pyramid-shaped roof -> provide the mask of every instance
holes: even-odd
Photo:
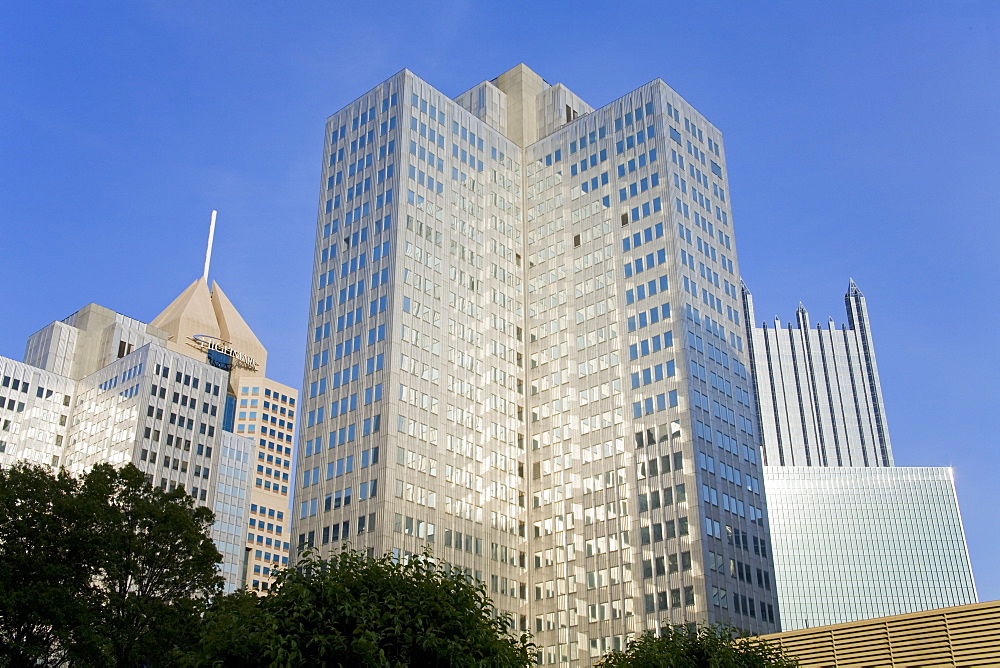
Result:
[[[261,364],[262,372],[267,353],[264,347],[218,284],[213,281],[211,295],[212,303],[222,338],[228,341],[238,350],[254,358]]]
[[[255,374],[263,375],[266,364],[267,351],[217,283],[213,282],[211,292],[204,277],[200,277],[191,284],[152,321],[151,325],[163,330],[169,335],[169,348],[200,360],[202,354],[197,347],[188,344],[192,336],[209,336],[228,342],[234,349],[256,361],[260,365]]]
[[[212,296],[205,281],[201,277],[192,283],[176,298],[152,321],[151,325],[167,332],[173,342],[180,342],[192,335],[204,335],[222,338],[221,332],[213,304]]]

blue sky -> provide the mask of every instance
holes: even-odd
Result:
[[[897,465],[954,466],[981,601],[1000,598],[996,477],[1000,468],[998,266],[1000,231],[1000,2],[838,2],[482,3],[192,2],[9,2],[0,5],[0,273],[5,279],[0,311],[0,354],[19,358],[28,334],[92,301],[148,322],[201,272],[210,209],[220,210],[212,272],[270,351],[269,375],[296,387],[301,379],[313,237],[325,117],[405,66],[452,96],[521,62],[598,106],[660,76],[724,132],[741,268],[755,298],[758,319],[791,321],[801,300],[814,321],[844,321],[843,295],[852,276],[867,296]]]

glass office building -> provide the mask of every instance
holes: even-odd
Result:
[[[895,467],[848,468],[766,467],[766,479],[783,631],[968,604],[977,600],[951,469]]]
[[[831,318],[826,326],[811,327],[807,310],[800,303],[794,324],[753,325],[754,311],[750,292],[743,286],[744,310],[748,319],[751,365],[762,437],[765,488],[768,494],[781,625],[784,631],[977,602],[951,468],[895,468],[866,302],[858,286],[851,280],[845,299],[848,322],[837,329]]]

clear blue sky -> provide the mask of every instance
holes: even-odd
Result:
[[[843,295],[852,276],[868,298],[896,462],[900,465],[954,466],[981,600],[1000,599],[997,474],[1000,469],[998,265],[1000,242],[1000,2],[504,2],[345,3],[341,2],[48,2],[9,0],[0,4],[0,352],[19,359],[28,334],[92,301],[147,322],[201,272],[209,211],[220,210],[213,273],[270,351],[269,375],[297,387],[301,379],[313,237],[325,117],[405,66],[452,96],[523,61],[551,82],[562,82],[596,107],[660,76],[724,132],[741,266],[755,297],[758,319],[791,320],[801,299],[814,321],[844,320]]]

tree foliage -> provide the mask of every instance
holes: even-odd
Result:
[[[64,473],[54,474],[39,467],[18,465],[0,472],[0,637],[0,665],[18,666],[33,665],[38,659],[59,662],[65,659],[67,648],[88,646],[87,629],[92,623],[92,615],[85,602],[90,595],[96,559],[86,537],[92,534],[96,523],[94,509],[88,509],[86,501],[81,503],[79,481]]]
[[[117,470],[109,465],[98,465],[81,479],[26,463],[0,471],[0,596],[0,666],[34,665],[38,660],[50,665],[69,664],[133,666],[154,659],[159,663],[195,640],[204,599],[220,590],[222,581],[216,569],[222,558],[208,535],[214,515],[207,508],[197,508],[182,488],[167,492],[148,484],[143,473],[131,465]]]
[[[448,572],[425,557],[398,564],[389,555],[372,559],[349,549],[324,560],[308,555],[295,568],[281,572],[270,595],[254,602],[244,594],[223,597],[206,614],[203,637],[192,664],[217,666],[306,665],[395,667],[400,666],[491,666],[514,667],[533,665],[533,647],[526,634],[518,637],[509,631],[507,618],[495,615],[485,589],[459,573]]]
[[[663,628],[659,637],[649,632],[631,641],[623,651],[613,651],[605,655],[597,665],[601,668],[763,668],[767,667],[788,668],[798,666],[797,661],[786,656],[779,644],[752,637],[739,637],[733,629],[717,626],[706,626],[695,631],[684,628]]]
[[[181,487],[168,493],[147,483],[143,473],[131,465],[119,470],[105,465],[96,467],[84,479],[84,492],[105,502],[96,539],[104,555],[98,565],[95,588],[103,655],[115,665],[132,666],[154,657],[162,658],[166,650],[183,647],[195,637],[204,598],[221,590],[223,579],[217,570],[222,558],[209,534],[215,515],[206,507],[197,507]]]

